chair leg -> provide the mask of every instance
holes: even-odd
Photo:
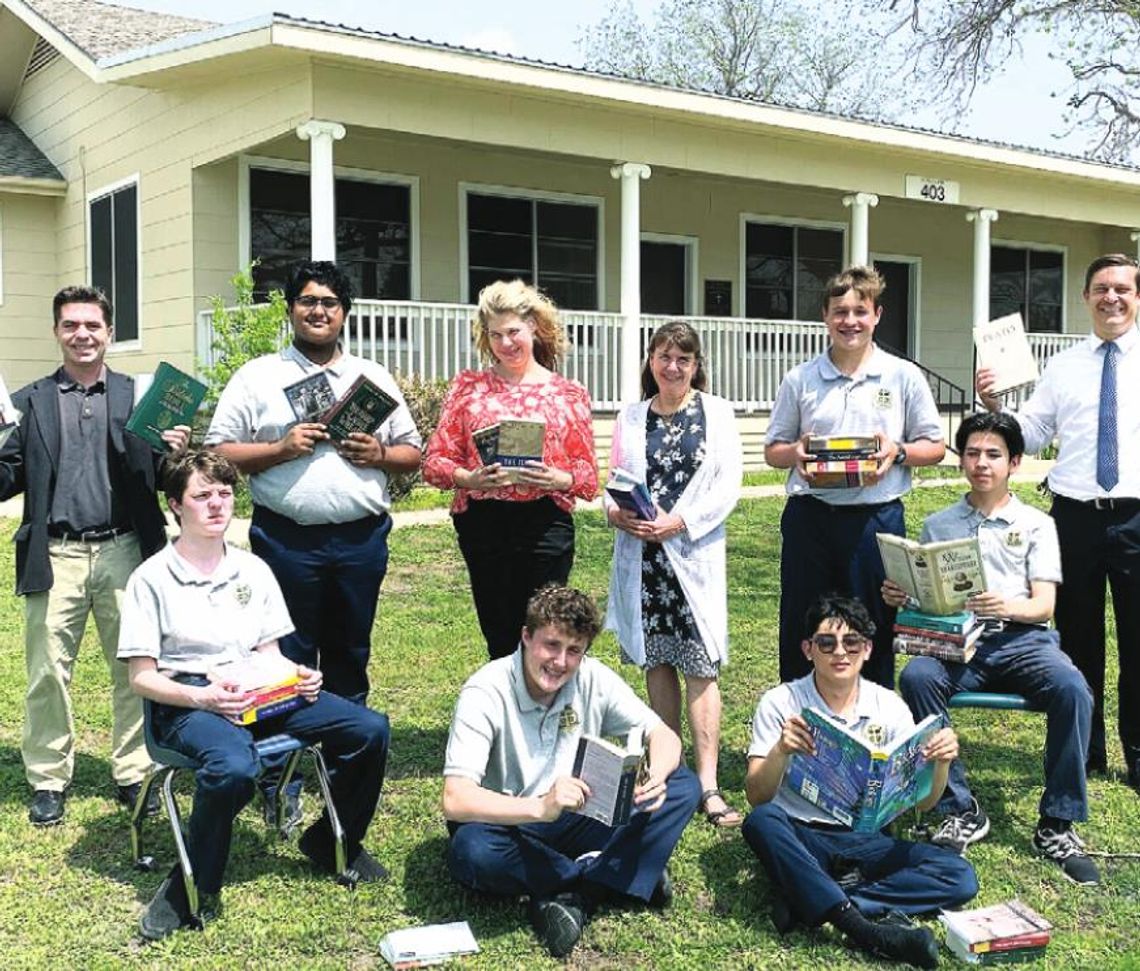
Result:
[[[284,765],[275,789],[273,804],[274,818],[274,828],[282,839],[288,839],[292,832],[292,827],[286,828],[283,825],[288,786],[294,775],[304,750],[298,749],[289,754]]]
[[[143,871],[150,871],[154,869],[155,861],[152,856],[144,855],[143,850],[142,828],[146,814],[146,806],[149,799],[150,791],[163,774],[172,770],[165,767],[161,767],[153,770],[144,778],[135,804],[132,808],[130,823],[133,860],[136,868]]]
[[[319,748],[310,745],[306,750],[311,754],[334,838],[336,869],[338,877],[343,878],[348,867],[346,834],[340,821],[332,796],[327,767]]]
[[[179,864],[184,882],[191,918],[196,924],[200,923],[199,912],[199,896],[184,834],[182,818],[173,790],[173,781],[177,770],[171,769],[164,779],[162,793],[164,802],[169,817],[178,855]]]

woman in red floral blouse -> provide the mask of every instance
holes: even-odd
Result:
[[[518,645],[527,602],[536,589],[549,582],[566,583],[575,555],[572,513],[576,497],[592,499],[598,490],[590,397],[581,385],[553,371],[567,344],[554,304],[534,288],[519,281],[492,283],[481,291],[474,334],[479,355],[491,365],[485,370],[465,370],[454,376],[438,425],[428,445],[424,467],[424,479],[441,489],[456,489],[451,509],[461,551],[467,564],[478,619],[492,659],[512,654]],[[508,418],[539,419],[546,421],[542,460],[508,472],[499,463],[483,464],[472,433]]]

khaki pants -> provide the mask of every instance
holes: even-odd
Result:
[[[27,780],[33,789],[62,790],[71,782],[74,768],[74,722],[68,688],[89,613],[94,613],[97,630],[111,673],[113,718],[111,764],[113,780],[121,786],[141,781],[151,765],[144,743],[141,700],[130,689],[127,664],[116,660],[121,604],[127,580],[141,560],[137,539],[132,533],[99,543],[51,540],[49,552],[55,580],[50,591],[25,596],[27,689],[22,751]]]

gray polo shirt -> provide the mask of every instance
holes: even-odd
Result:
[[[86,388],[71,378],[61,367],[56,373],[60,426],[60,445],[56,483],[51,502],[50,523],[76,533],[111,526],[129,526],[129,519],[125,511],[114,509],[109,466],[109,423],[105,368],[95,383]]]
[[[640,725],[648,736],[662,721],[615,672],[593,658],[585,657],[575,675],[564,685],[548,708],[540,705],[527,692],[520,647],[513,655],[490,662],[469,678],[459,694],[446,748],[444,775],[468,778],[487,789],[513,796],[532,797],[547,793],[556,778],[571,774],[580,735],[623,736]]]
[[[793,714],[799,714],[805,707],[814,707],[840,724],[865,735],[869,726],[880,726],[885,732],[885,739],[876,739],[878,745],[889,745],[900,733],[907,734],[915,728],[913,717],[905,702],[891,691],[865,679],[859,680],[859,692],[853,717],[847,720],[831,712],[816,688],[813,673],[794,681],[781,684],[765,693],[760,699],[753,718],[750,746],[747,753],[749,758],[766,758],[779,740],[785,720]],[[782,784],[771,802],[793,818],[807,822],[835,824],[837,820]]]
[[[161,672],[202,674],[215,665],[248,657],[257,646],[283,637],[295,630],[276,580],[266,564],[254,554],[227,544],[225,557],[210,576],[203,575],[170,544],[144,562],[130,575],[121,609],[118,658],[147,657],[155,659]]]
[[[806,433],[823,435],[876,434],[895,442],[910,442],[920,439],[943,440],[938,412],[930,388],[921,372],[913,364],[876,347],[864,369],[850,376],[841,373],[826,352],[790,370],[780,385],[769,422],[766,444],[795,442]],[[911,468],[895,465],[873,486],[835,489],[815,489],[793,468],[785,485],[788,495],[809,494],[832,505],[878,504],[905,496],[911,485]]]
[[[921,532],[922,542],[947,540],[977,536],[982,554],[988,590],[1009,599],[1030,597],[1030,582],[1035,580],[1062,583],[1062,576],[1058,537],[1054,521],[1045,513],[1020,501],[1011,493],[1008,502],[988,517],[970,505],[965,496],[956,503],[927,517]]]
[[[318,443],[312,454],[287,461],[250,476],[250,490],[254,502],[304,525],[343,523],[386,512],[391,506],[385,471],[354,466],[339,455],[331,442]],[[276,442],[297,422],[284,388],[322,369],[290,345],[277,354],[267,355],[246,363],[236,372],[222,393],[204,442],[209,446],[227,442]],[[382,424],[375,437],[385,445],[408,444],[421,447],[421,438],[395,381],[382,365],[344,353],[337,361],[323,368],[338,399],[362,373],[398,402],[397,410]]]

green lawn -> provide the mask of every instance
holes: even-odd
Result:
[[[445,829],[439,809],[440,770],[452,702],[462,681],[483,662],[464,572],[449,524],[401,530],[392,535],[392,566],[383,591],[374,642],[372,701],[393,719],[392,753],[385,795],[367,843],[394,872],[390,884],[349,892],[310,872],[293,845],[276,841],[251,810],[238,823],[222,918],[201,934],[185,933],[159,945],[138,944],[136,919],[160,877],[132,869],[125,815],[113,805],[107,758],[107,676],[92,632],[84,646],[75,681],[80,756],[64,825],[38,832],[25,819],[28,798],[19,753],[23,685],[21,604],[13,595],[11,542],[0,543],[0,856],[0,966],[7,968],[382,968],[377,942],[387,930],[414,924],[469,919],[483,951],[467,968],[556,967],[535,944],[520,904],[487,901],[459,890],[449,879],[445,864]],[[1105,885],[1094,890],[1073,888],[1054,867],[1032,857],[1029,842],[1041,786],[1042,718],[1036,714],[956,714],[975,788],[993,819],[993,831],[969,853],[981,878],[980,904],[1018,895],[1050,918],[1058,930],[1042,967],[1098,969],[1140,967],[1140,862],[1134,859],[1101,860]],[[678,899],[670,912],[608,911],[592,922],[568,965],[574,968],[863,968],[876,966],[846,947],[829,931],[777,939],[768,920],[769,886],[738,833],[720,834],[698,818],[691,824],[671,863]],[[722,784],[738,807],[744,805],[742,790],[749,722],[757,695],[775,683],[780,498],[744,502],[730,522],[730,616],[733,660],[721,679],[725,697]],[[1092,849],[1123,854],[1140,852],[1140,800],[1123,782],[1119,752],[1113,751],[1113,777],[1091,782],[1092,819],[1080,829]],[[575,583],[604,598],[612,539],[599,513],[580,515]],[[922,513],[950,502],[955,490],[917,490],[910,502],[910,528],[916,530]],[[163,870],[174,859],[165,819],[147,829]],[[617,646],[604,634],[594,650],[603,660],[616,664]],[[10,541],[15,523],[4,522],[0,536]],[[623,674],[642,690],[638,672],[626,668]]]

